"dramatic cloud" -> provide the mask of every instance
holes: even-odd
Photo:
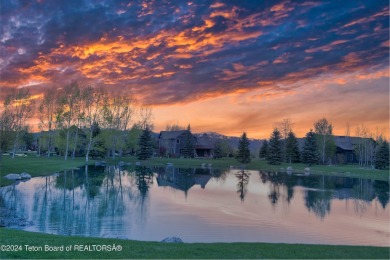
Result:
[[[298,95],[308,83],[326,79],[337,79],[340,86],[348,84],[343,77],[353,74],[356,81],[367,79],[388,70],[389,44],[389,10],[388,1],[226,1],[113,1],[109,0],[93,1],[64,0],[60,1],[31,1],[1,0],[2,26],[0,53],[0,75],[2,92],[1,97],[11,88],[28,87],[37,95],[47,86],[61,86],[73,80],[131,92],[140,103],[156,106],[166,106],[174,104],[185,104],[232,95],[254,95],[248,102],[258,104],[268,99]],[[351,95],[342,92],[341,88],[333,88],[334,95],[342,100],[341,95]],[[369,93],[359,92],[364,96]],[[380,90],[386,92],[382,86]]]

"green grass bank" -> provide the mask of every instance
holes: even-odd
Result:
[[[9,250],[5,247],[0,253],[0,259],[23,258],[32,259],[36,258],[45,259],[61,258],[72,259],[127,259],[131,258],[162,259],[229,259],[237,258],[244,259],[268,259],[272,258],[293,259],[377,259],[389,259],[390,247],[348,246],[318,245],[288,244],[250,243],[168,243],[110,239],[60,236],[28,232],[1,228],[0,231],[0,244],[8,246],[13,245],[17,246],[22,250],[16,251]],[[121,248],[121,251],[97,251],[98,248],[103,248],[96,245],[108,245],[117,249]],[[45,244],[53,249],[56,247],[61,250],[61,246],[63,246],[63,251],[45,251]],[[31,246],[30,249],[34,248],[39,251],[28,251],[26,245]],[[86,248],[96,251],[79,251],[80,247],[84,249]],[[70,250],[66,251],[67,246]],[[78,249],[75,245],[79,245]]]
[[[85,158],[81,157],[74,160],[70,159],[66,161],[61,157],[54,156],[49,158],[45,157],[38,157],[35,155],[30,155],[23,157],[17,157],[13,159],[9,156],[4,156],[0,162],[0,186],[6,186],[13,182],[2,177],[10,173],[17,173],[26,172],[34,177],[48,175],[60,171],[85,166]],[[309,167],[311,168],[311,174],[321,174],[333,176],[342,176],[389,181],[389,170],[380,170],[363,168],[356,165],[334,165],[330,166],[324,165],[314,165]],[[214,167],[224,168],[237,167],[241,166],[234,158],[212,159],[195,159],[173,158],[153,158],[145,161],[141,161],[142,165],[155,166],[165,166],[169,163],[173,163],[174,167],[189,167],[187,168],[199,167],[203,164],[207,166],[210,164]],[[281,172],[286,171],[288,166],[292,166],[295,173],[302,173],[307,166],[299,163],[293,164],[282,163],[281,165],[269,165],[266,161],[258,159],[254,159],[244,168],[251,170],[279,171]],[[109,163],[117,163],[120,161],[129,162],[133,164],[139,160],[134,157],[123,157],[114,159],[108,158],[104,160]],[[89,163],[93,164],[95,160],[90,160]]]

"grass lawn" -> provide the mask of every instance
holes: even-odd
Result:
[[[20,173],[25,172],[29,173],[33,177],[42,176],[54,173],[60,171],[79,167],[85,165],[85,157],[75,158],[75,160],[69,159],[66,162],[63,157],[58,157],[56,156],[48,158],[46,157],[38,157],[35,155],[30,155],[23,157],[16,157],[12,160],[11,156],[5,155],[0,162],[0,187],[5,186],[13,183],[13,181],[8,180],[2,177],[10,173]],[[93,163],[93,160],[90,162]]]
[[[296,258],[327,259],[331,258],[336,259],[389,259],[390,255],[390,247],[348,246],[285,244],[251,243],[199,243],[187,244],[151,242],[111,239],[60,236],[28,232],[1,228],[0,231],[0,245],[14,245],[21,246],[21,250],[17,252],[4,250],[0,251],[0,259],[19,258],[77,258],[111,259],[118,258],[148,258],[154,259],[161,258],[177,259],[200,258],[207,259],[236,258],[245,259],[253,258],[257,259],[264,258]],[[91,250],[93,249],[92,245],[115,245],[115,248],[121,247],[122,251],[76,251],[74,245],[90,246]],[[64,246],[64,252],[48,251],[45,252],[45,245],[52,247],[56,246],[59,247]],[[27,251],[25,245],[36,246],[36,249],[42,247],[42,251]],[[66,252],[65,247],[72,246],[71,250]]]
[[[357,165],[336,165],[332,166],[322,165],[310,165],[312,175],[313,174],[321,174],[337,176],[344,176],[368,179],[382,180],[387,181],[389,180],[389,170],[382,170],[362,168]],[[196,159],[174,158],[154,158],[141,162],[143,165],[158,166],[166,166],[167,163],[172,163],[176,167],[200,167],[203,162],[206,166],[211,163],[213,167],[229,168],[231,166],[241,167],[240,165],[234,158],[212,159]],[[286,163],[282,163],[281,165],[269,165],[265,160],[257,159],[253,159],[245,168],[249,170],[282,171],[286,171],[288,166],[292,166],[295,172],[303,173],[307,165],[299,163],[290,164]],[[138,160],[134,157],[126,157],[128,158],[106,159],[107,162],[117,163],[121,160],[128,162],[134,163]]]
[[[52,173],[85,165],[85,158],[81,157],[74,160],[69,159],[66,161],[61,157],[54,156],[49,158],[45,157],[38,157],[35,155],[30,155],[23,157],[17,157],[13,159],[9,156],[3,156],[0,165],[0,186],[6,186],[13,182],[3,178],[6,175],[10,173],[17,173],[26,172],[34,177],[47,175]],[[339,176],[346,176],[360,178],[389,181],[389,170],[383,170],[367,169],[354,165],[327,166],[321,165],[310,166],[312,174],[321,174]],[[157,166],[166,166],[167,163],[172,163],[176,167],[199,167],[203,164],[207,165],[211,164],[213,167],[228,168],[232,166],[240,167],[240,165],[234,158],[212,159],[194,159],[172,158],[154,158],[140,162],[144,165]],[[280,165],[269,165],[266,161],[258,159],[253,159],[252,162],[246,165],[246,169],[253,170],[286,171],[288,166],[292,166],[295,172],[303,172],[307,165],[301,164],[291,164],[283,163]],[[131,162],[133,165],[138,159],[134,157],[123,157],[114,159],[104,159],[109,163],[116,163],[120,161]],[[94,160],[90,160],[90,163],[94,163]]]

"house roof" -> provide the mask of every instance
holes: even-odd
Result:
[[[354,148],[353,144],[352,143],[351,138],[347,136],[334,136],[334,139],[336,146],[344,150],[351,150],[351,152]]]
[[[196,140],[195,148],[200,149],[214,149],[214,141],[205,134],[201,136],[198,136],[197,138],[197,142]]]
[[[186,130],[179,130],[177,131],[161,131],[160,134],[159,138],[162,139],[174,139],[178,137],[186,132]]]

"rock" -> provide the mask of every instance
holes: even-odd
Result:
[[[310,168],[308,167],[307,166],[304,170],[305,175],[306,174],[310,174]]]
[[[95,166],[106,166],[106,162],[104,161],[96,161],[95,164]]]
[[[182,239],[178,237],[168,237],[164,239],[160,242],[169,243],[183,243]]]
[[[30,179],[33,177],[31,175],[25,172],[24,172],[20,174],[21,178],[24,179]]]
[[[21,180],[22,178],[20,174],[9,174],[4,177],[5,178],[9,180]]]
[[[122,167],[123,166],[126,164],[122,161],[120,161],[119,160],[118,165]]]
[[[141,164],[141,162],[136,162],[136,166],[140,166]]]

